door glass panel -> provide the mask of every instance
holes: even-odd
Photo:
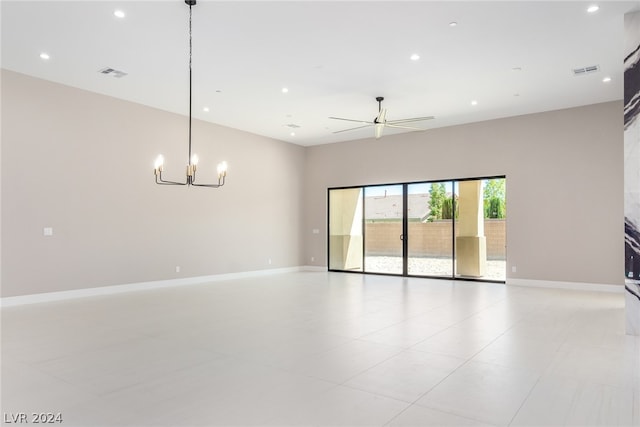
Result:
[[[393,274],[403,274],[403,246],[402,237],[403,223],[403,185],[386,185],[384,186],[369,186],[364,188],[365,252],[365,272],[369,272]]]
[[[455,252],[456,258],[456,277],[492,280],[505,280],[506,274],[506,207],[505,178],[493,179],[460,181],[456,183],[456,195],[459,204],[456,222]]]
[[[337,270],[363,271],[363,238],[362,231],[363,205],[362,188],[352,188],[348,189],[333,189],[329,191],[329,270]]]
[[[483,180],[483,192],[485,227],[485,233],[487,244],[487,267],[484,279],[506,281],[506,182],[505,178],[498,178],[493,179]]]
[[[452,199],[453,195],[452,182],[438,182],[410,184],[407,186],[408,220],[408,275],[452,277],[453,273],[453,252],[452,237],[453,227],[452,216],[453,208]]]

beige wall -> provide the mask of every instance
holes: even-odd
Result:
[[[327,188],[332,187],[502,175],[507,176],[507,278],[513,278],[615,284],[622,284],[623,232],[622,166],[623,150],[622,102],[612,102],[577,108],[495,120],[408,134],[311,147],[306,152],[306,178],[305,259],[308,264],[313,256],[317,265],[326,265],[326,210]],[[311,234],[313,228],[321,230],[319,234]]]
[[[1,222],[2,296],[8,296],[302,265],[326,266],[327,187],[501,175],[507,175],[508,211],[507,237],[508,277],[530,279],[621,284],[622,278],[622,102],[615,102],[394,136],[305,148],[204,122],[194,121],[194,151],[200,155],[200,172],[226,158],[230,165],[228,185],[220,190],[156,186],[153,182],[152,165],[157,153],[165,154],[167,177],[181,177],[186,159],[186,117],[25,76],[2,70]],[[54,227],[53,237],[42,236],[43,227]]]
[[[304,151],[302,147],[199,121],[194,121],[193,136],[194,151],[200,156],[199,177],[214,179],[216,164],[225,158],[229,164],[228,184],[221,190],[158,186],[153,183],[153,163],[159,153],[165,154],[167,178],[182,178],[187,159],[187,121],[186,117],[2,70],[2,297],[166,279],[295,266],[303,264],[301,234]],[[53,237],[43,237],[43,227],[54,227]],[[181,273],[174,272],[179,264]]]

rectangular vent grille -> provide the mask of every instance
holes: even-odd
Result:
[[[574,76],[578,76],[583,75],[594,73],[599,71],[599,65],[594,65],[590,66],[573,69],[573,72]]]
[[[114,69],[109,67],[102,68],[104,69],[99,70],[99,73],[112,76],[116,78],[121,78],[127,75],[127,73],[119,70]]]

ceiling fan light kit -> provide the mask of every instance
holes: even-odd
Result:
[[[227,165],[226,160],[220,163],[217,168],[218,182],[214,184],[206,184],[196,183],[196,173],[198,160],[198,156],[192,153],[192,6],[196,5],[196,0],[184,0],[189,7],[189,115],[188,138],[188,163],[186,169],[186,178],[184,182],[172,181],[163,179],[162,175],[164,167],[164,157],[160,154],[156,160],[154,170],[155,180],[156,184],[163,185],[181,185],[214,188],[222,187],[225,183],[225,179],[227,174]]]
[[[377,96],[376,100],[378,103],[379,112],[373,121],[367,121],[336,117],[329,117],[330,119],[354,122],[359,123],[364,123],[364,125],[332,132],[335,133],[345,132],[360,129],[371,126],[374,126],[374,130],[375,138],[378,139],[382,136],[383,131],[385,127],[404,129],[414,131],[423,131],[428,129],[411,126],[407,126],[406,123],[429,120],[434,119],[434,116],[430,116],[391,120],[386,120],[386,109],[382,108],[381,104],[385,97]]]

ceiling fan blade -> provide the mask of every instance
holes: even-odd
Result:
[[[375,138],[378,139],[382,136],[383,130],[385,126],[385,124],[383,123],[378,123],[380,124],[375,124]]]
[[[361,123],[374,124],[373,122],[369,121],[359,120],[351,119],[336,117],[329,117],[329,119],[331,119],[347,121]]]
[[[400,125],[391,124],[388,122],[387,121],[386,126],[393,128],[404,129],[419,131],[423,131],[427,130],[427,129],[415,127]]]
[[[385,123],[386,119],[386,109],[382,108],[379,113],[375,120],[378,123]]]
[[[421,121],[430,120],[434,119],[434,116],[425,116],[427,117],[422,117],[412,118],[402,119],[387,121],[387,123],[392,124],[406,123],[410,122]]]
[[[366,125],[353,128],[346,129],[332,132],[333,134],[338,133],[355,130],[364,128],[369,127],[370,127],[370,124]]]

